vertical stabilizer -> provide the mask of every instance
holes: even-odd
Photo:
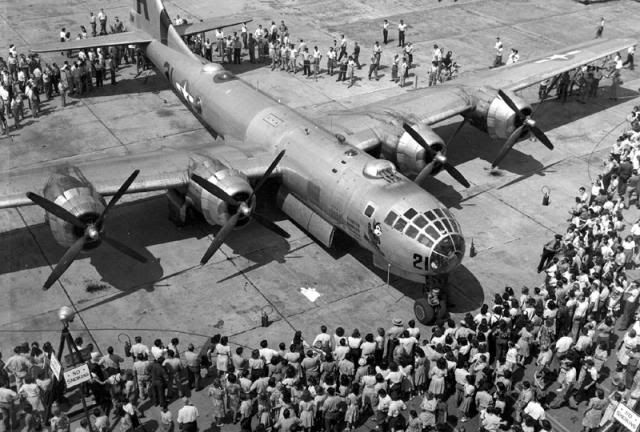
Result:
[[[130,22],[134,27],[147,33],[162,44],[195,58],[194,54],[192,53],[174,28],[161,0],[132,0],[132,8],[130,12]]]

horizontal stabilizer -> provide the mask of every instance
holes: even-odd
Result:
[[[144,32],[140,31],[133,31],[129,32],[117,33],[84,39],[38,45],[32,46],[31,51],[40,53],[49,52],[54,52],[70,50],[76,50],[118,45],[141,44],[145,44],[152,41],[152,37]]]
[[[253,21],[252,19],[246,18],[213,18],[197,22],[174,26],[174,27],[180,36],[186,36],[218,29],[221,28],[230,27]]]

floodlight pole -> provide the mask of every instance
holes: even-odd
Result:
[[[82,355],[79,350],[73,339],[71,334],[68,328],[68,322],[64,322],[64,327],[62,331],[63,337],[67,338],[66,339],[69,350],[72,354],[73,363],[76,364],[76,355],[77,357],[77,362],[82,364]],[[88,426],[89,432],[93,432],[93,428],[91,422],[89,414],[85,396],[86,392],[86,383],[82,382],[80,385],[81,394],[81,398],[83,409]]]

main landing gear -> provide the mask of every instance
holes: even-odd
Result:
[[[438,320],[447,319],[448,315],[447,306],[447,299],[444,292],[448,281],[448,275],[444,275],[430,276],[426,276],[426,281],[423,290],[424,297],[417,299],[414,305],[414,313],[418,321],[425,325],[432,325]]]

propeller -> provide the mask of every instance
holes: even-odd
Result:
[[[414,181],[419,185],[437,169],[441,167],[447,171],[452,177],[465,187],[469,188],[470,184],[462,174],[453,166],[448,162],[446,157],[441,152],[437,152],[433,150],[419,133],[407,123],[403,123],[403,127],[406,132],[420,145],[428,152],[431,160],[422,170],[417,176]]]
[[[239,201],[229,195],[222,189],[197,174],[192,174],[191,179],[197,184],[210,193],[236,209],[235,213],[230,217],[217,234],[200,261],[202,265],[206,264],[224,242],[226,238],[235,226],[241,216],[249,217],[251,218],[276,234],[286,238],[291,237],[288,233],[274,223],[262,216],[251,211],[250,204],[253,198],[262,187],[271,175],[285,154],[283,149],[271,163],[256,185],[249,197],[244,201]]]
[[[498,90],[498,93],[501,98],[515,113],[521,125],[514,130],[504,143],[492,165],[493,169],[500,163],[515,144],[519,137],[526,132],[530,132],[544,145],[549,149],[553,150],[554,146],[545,134],[536,124],[531,115],[527,115],[522,112],[508,95],[501,90]]]
[[[107,236],[103,230],[105,219],[108,213],[125,193],[139,174],[139,170],[135,170],[122,185],[107,205],[98,218],[93,222],[83,222],[74,215],[59,205],[41,196],[31,192],[26,194],[29,199],[35,204],[39,206],[49,213],[82,230],[84,234],[70,246],[64,254],[44,284],[43,289],[47,290],[60,278],[78,256],[87,243],[103,240],[115,249],[128,256],[142,263],[148,262],[146,258],[134,250],[114,239]]]

